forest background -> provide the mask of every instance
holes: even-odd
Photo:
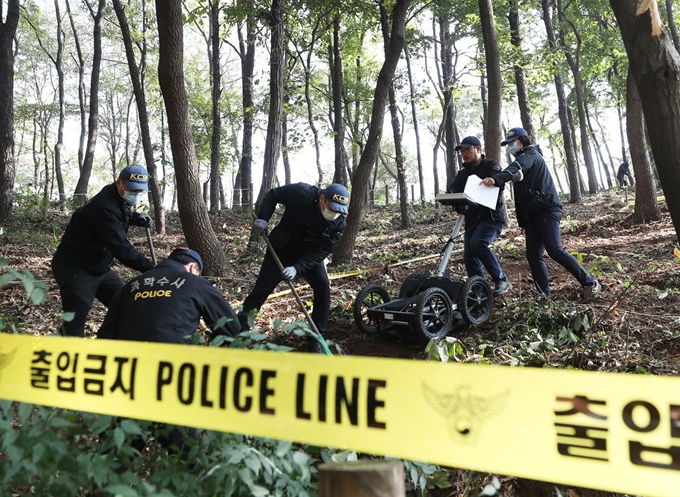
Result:
[[[671,231],[675,237],[680,223],[680,196],[657,196],[657,185],[668,193],[680,189],[679,96],[680,52],[675,26],[676,1],[503,1],[423,2],[404,0],[389,2],[181,2],[62,1],[36,3],[3,0],[0,41],[0,224],[10,233],[13,210],[26,206],[44,220],[67,215],[132,161],[145,165],[153,177],[147,206],[156,219],[157,236],[178,234],[183,242],[205,254],[207,274],[218,276],[228,272],[228,260],[215,229],[243,231],[244,219],[230,214],[250,209],[271,186],[302,180],[317,184],[339,181],[352,187],[348,233],[333,263],[351,263],[368,204],[399,200],[398,218],[387,230],[410,229],[436,193],[444,190],[461,164],[453,146],[470,133],[482,138],[488,157],[506,159],[499,144],[507,129],[520,125],[539,139],[566,203],[575,205],[615,185],[615,170],[623,159],[632,163],[636,181],[630,220],[634,224],[673,220]],[[178,224],[166,230],[166,210],[178,208]],[[597,207],[605,211],[619,202],[604,195]],[[414,479],[417,487],[428,467]]]

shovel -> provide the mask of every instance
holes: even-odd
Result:
[[[149,226],[146,226],[146,233],[151,253],[152,261],[154,265],[154,267],[157,263],[154,247],[150,230]]]
[[[320,342],[324,351],[328,355],[333,355],[330,350],[324,338],[319,331],[308,312],[304,304],[298,294],[291,280],[286,280],[287,283],[299,306],[303,312],[314,334],[314,338]],[[263,231],[262,235],[267,245],[269,251],[281,272],[284,268],[276,252],[267,235]]]

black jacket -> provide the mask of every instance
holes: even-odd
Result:
[[[511,182],[514,174],[521,168],[524,176],[523,180],[513,184],[515,197],[516,215],[519,226],[524,226],[526,221],[538,213],[546,211],[562,211],[562,205],[551,175],[548,169],[539,146],[535,145],[530,145],[520,150],[512,163],[501,172],[493,175],[494,180],[497,185],[502,187],[506,182]]]
[[[151,269],[154,264],[130,243],[127,237],[129,225],[138,223],[139,213],[133,213],[118,192],[115,183],[106,186],[87,203],[75,211],[71,218],[52,260],[52,265],[76,269],[83,269],[89,273],[99,275],[107,272],[114,257],[126,266],[141,272]]]
[[[282,218],[269,236],[271,242],[279,256],[285,256],[295,259],[294,267],[299,273],[303,273],[321,262],[333,252],[339,243],[346,226],[345,218],[341,215],[333,221],[326,221],[322,215],[319,206],[318,199],[322,189],[303,183],[296,183],[272,189],[264,197],[259,211],[258,218],[270,221],[278,203],[286,206]]]
[[[136,277],[126,284],[110,303],[106,317],[97,334],[98,338],[171,343],[184,343],[186,337],[196,331],[201,317],[211,329],[223,316],[229,320],[213,331],[213,335],[237,335],[241,328],[237,317],[230,306],[216,289],[207,280],[186,271],[185,267],[177,261],[166,259],[158,264],[155,268]]]
[[[447,191],[451,193],[463,192],[468,178],[472,175],[476,175],[481,179],[491,177],[496,173],[501,171],[501,166],[497,161],[490,159],[486,159],[482,154],[482,161],[476,166],[469,163],[463,163],[463,167],[457,174]],[[503,200],[503,186],[501,186],[498,197],[496,208],[492,209],[478,204],[469,204],[465,212],[465,223],[466,229],[472,229],[480,219],[488,219],[505,224],[505,210]]]

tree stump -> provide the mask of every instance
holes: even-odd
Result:
[[[403,466],[402,461],[388,461],[358,460],[360,461],[323,464],[319,466],[319,497],[405,497],[405,488]]]

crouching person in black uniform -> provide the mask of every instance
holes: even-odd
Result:
[[[200,276],[203,269],[203,263],[199,253],[189,249],[176,249],[168,257],[154,268],[132,279],[116,295],[110,303],[106,317],[98,332],[98,337],[103,338],[170,343],[187,343],[189,338],[199,327],[200,317],[212,331],[212,336],[221,335],[233,336],[241,332],[238,317],[216,288]],[[213,329],[214,324],[219,324],[219,328]]]
[[[258,216],[253,225],[254,232],[261,233],[268,229],[268,223],[278,203],[285,205],[285,211],[280,221],[270,234],[269,239],[284,267],[282,273],[270,253],[266,253],[254,288],[245,300],[239,318],[244,329],[248,329],[248,312],[259,309],[269,295],[282,280],[291,280],[299,275],[305,278],[312,288],[314,293],[312,318],[321,335],[327,330],[330,307],[330,286],[324,261],[336,248],[346,227],[345,217],[348,211],[349,193],[345,186],[335,183],[323,189],[303,183],[298,183],[272,189],[263,198]],[[317,353],[323,351],[318,341],[310,338],[310,348]]]
[[[98,334],[98,338],[171,343],[186,343],[199,326],[201,316],[212,331],[212,336],[221,335],[233,336],[241,332],[238,317],[216,288],[200,276],[203,269],[202,259],[198,253],[189,249],[176,249],[154,268],[131,280],[116,295],[110,303],[108,312]],[[181,453],[183,458],[192,466],[196,460],[188,461],[191,448],[198,443],[199,431],[192,428],[161,424],[156,424],[154,431],[155,438],[172,453]],[[132,446],[141,453],[147,441],[140,437],[132,440]]]
[[[63,311],[75,313],[73,320],[62,323],[66,335],[83,337],[86,320],[95,297],[108,307],[110,301],[125,283],[110,266],[114,257],[127,267],[142,272],[153,268],[153,263],[131,244],[126,235],[130,225],[149,227],[153,225],[152,219],[130,209],[136,205],[147,191],[148,173],[142,166],[133,164],[123,169],[115,183],[106,186],[86,204],[74,212],[52,260],[52,271],[60,290]]]
[[[500,234],[504,228],[505,218],[503,199],[503,192],[501,187],[495,209],[476,204],[468,204],[465,214],[464,260],[468,277],[479,276],[484,277],[484,268],[488,271],[495,286],[493,293],[497,295],[504,294],[512,288],[496,257],[489,246]],[[481,180],[501,171],[498,161],[487,159],[481,151],[481,142],[475,136],[467,136],[454,148],[461,154],[463,161],[463,166],[447,190],[452,193],[463,192],[468,179],[472,175],[477,175]]]

